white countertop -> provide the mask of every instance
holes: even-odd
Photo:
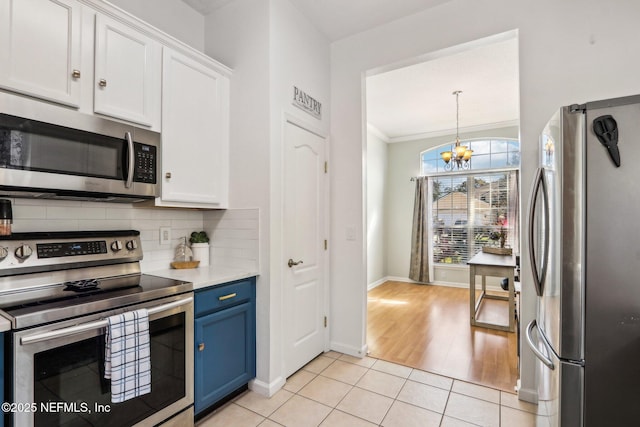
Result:
[[[209,267],[200,267],[192,269],[168,269],[145,272],[145,274],[192,282],[194,290],[206,287],[225,283],[250,277],[257,276],[257,272],[244,269],[223,267],[207,266]]]

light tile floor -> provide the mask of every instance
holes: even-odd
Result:
[[[550,427],[545,408],[517,400],[516,395],[368,357],[361,359],[335,352],[329,352],[319,356],[288,379],[284,387],[269,399],[251,391],[246,392],[197,423],[198,427],[222,426],[227,427],[275,427],[279,426],[294,427],[330,426],[341,427],[377,426],[396,427],[463,427],[467,426],[534,427]]]

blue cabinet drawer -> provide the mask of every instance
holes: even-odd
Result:
[[[195,304],[195,315],[196,317],[238,304],[251,299],[255,298],[255,288],[252,284],[253,279],[247,279],[231,283],[202,290],[196,291]]]

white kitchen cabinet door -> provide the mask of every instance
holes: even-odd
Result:
[[[3,0],[0,5],[0,87],[46,100],[74,107],[80,107],[80,80],[83,76],[80,71],[81,29],[81,6],[74,0]]]
[[[99,14],[96,16],[95,55],[94,112],[146,126],[154,130],[160,130],[161,71],[161,45],[147,36],[124,24]]]
[[[162,175],[161,198],[155,203],[159,205],[170,206],[212,208],[226,208],[228,204],[229,142],[229,78],[203,64],[164,47],[163,55],[162,116]]]

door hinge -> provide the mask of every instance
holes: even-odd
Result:
[[[325,174],[328,173],[328,163],[326,160],[324,163],[324,172]]]
[[[328,248],[328,242],[325,238],[324,243],[324,250],[326,251]]]
[[[327,316],[324,316],[324,326],[326,329],[327,325]]]

